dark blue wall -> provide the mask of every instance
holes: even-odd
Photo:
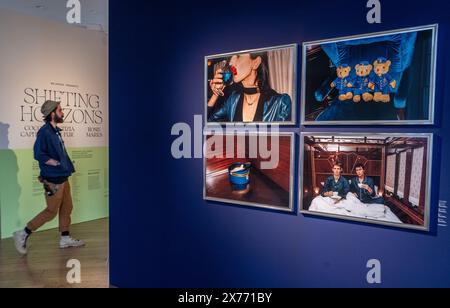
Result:
[[[152,1],[130,1],[110,0],[110,130],[111,284],[121,287],[366,287],[366,262],[373,257],[382,261],[383,287],[450,286],[450,241],[448,229],[435,227],[438,200],[450,200],[450,135],[448,70],[450,5],[448,1],[382,1],[382,25],[369,25],[366,21],[366,1],[237,1],[200,2],[187,0],[185,4],[161,0],[166,6],[156,4]],[[424,127],[314,128],[290,127],[289,132],[334,130],[382,132],[434,132],[438,142],[435,150],[432,201],[432,232],[425,233],[352,222],[284,214],[276,212],[206,202],[202,200],[202,159],[174,160],[169,152],[174,138],[170,134],[172,125],[179,121],[193,124],[193,114],[202,114],[204,103],[204,56],[213,54],[343,36],[390,30],[439,22],[439,41],[436,100],[437,125]]]

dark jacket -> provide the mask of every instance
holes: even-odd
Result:
[[[65,148],[63,140],[60,137],[60,128],[55,128],[49,123],[47,123],[39,130],[34,147],[34,158],[38,161],[41,172],[41,176],[45,178],[58,178],[71,176],[75,171],[73,164]],[[54,159],[61,164],[58,166],[50,166],[45,163],[50,159]]]
[[[372,193],[370,193],[366,190],[358,187],[359,181],[358,177],[355,177],[351,179],[350,187],[350,191],[357,194],[361,202],[366,203],[371,203],[376,195],[374,182],[372,178],[366,176],[362,184],[366,184],[367,185],[372,189]]]
[[[348,87],[348,83],[353,83],[353,79],[349,77],[340,78],[342,77],[337,77],[333,82],[335,85],[336,89],[340,90],[339,91],[339,94],[347,94],[347,93],[352,91],[352,89]]]
[[[380,92],[384,94],[388,94],[392,92],[394,92],[395,89],[391,87],[390,83],[394,80],[389,74],[385,74],[381,76],[374,74],[374,75],[371,81],[375,86],[374,92]]]
[[[291,98],[286,94],[279,94],[274,91],[271,91],[271,95],[264,101],[263,122],[280,122],[291,121]],[[222,106],[215,110],[209,118],[209,121],[214,122],[235,122],[236,109],[240,99],[241,93],[240,91],[233,91],[229,97]]]
[[[335,182],[334,177],[335,176],[331,176],[327,178],[327,179],[322,190],[321,194],[323,197],[325,193],[330,191],[334,192],[338,192],[338,195],[343,198],[346,198],[347,195],[350,190],[349,183],[342,175],[339,179],[337,183]]]

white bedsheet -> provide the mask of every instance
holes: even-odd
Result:
[[[328,197],[319,196],[314,199],[309,209],[309,211],[326,213],[361,218],[383,221],[397,223],[402,223],[398,217],[390,210],[390,208],[381,204],[366,204],[361,202],[356,196],[349,192],[345,199],[335,204],[334,200]]]

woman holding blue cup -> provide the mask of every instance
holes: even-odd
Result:
[[[216,70],[213,79],[208,83],[213,94],[208,102],[208,121],[213,122],[278,122],[291,121],[291,97],[287,94],[280,94],[271,88],[269,80],[269,73],[267,56],[267,52],[261,52],[257,53],[245,53],[232,56],[229,62],[221,63],[220,68]],[[222,104],[217,104],[219,98],[225,96],[224,89],[234,83],[232,92],[225,100]]]

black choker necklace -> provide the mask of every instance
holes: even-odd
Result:
[[[258,87],[250,88],[243,87],[243,91],[245,94],[252,95],[259,93],[260,93],[260,89]]]

